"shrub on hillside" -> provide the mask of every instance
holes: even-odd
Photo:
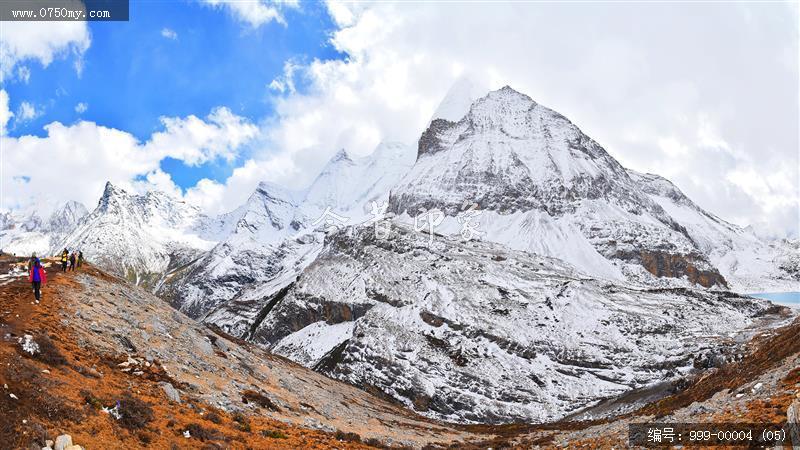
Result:
[[[137,430],[143,428],[154,419],[154,414],[152,409],[148,403],[128,395],[119,401],[119,407],[118,411],[120,416],[119,422],[121,426],[130,430]]]

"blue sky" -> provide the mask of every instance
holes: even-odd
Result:
[[[225,106],[235,114],[256,123],[273,115],[275,93],[268,88],[269,83],[283,73],[284,62],[291,60],[306,63],[315,59],[328,60],[345,57],[328,42],[334,25],[323,4],[314,2],[303,3],[300,9],[284,9],[285,24],[272,21],[258,27],[249,26],[215,8],[189,1],[132,1],[129,22],[90,22],[91,45],[83,55],[81,73],[75,70],[75,58],[57,58],[46,68],[36,61],[26,65],[31,71],[28,83],[19,81],[4,83],[10,98],[10,109],[17,112],[23,101],[32,104],[38,113],[32,120],[10,122],[8,135],[13,137],[25,135],[45,136],[43,126],[56,120],[68,125],[81,120],[93,121],[100,125],[127,131],[143,142],[162,127],[159,117],[206,116],[214,107]],[[184,190],[203,178],[222,181],[249,156],[245,150],[233,160],[216,159],[196,167],[189,167],[181,160],[169,157],[162,159],[161,168]],[[296,80],[298,92],[304,89],[301,78]],[[78,103],[87,106],[83,112],[76,110]]]

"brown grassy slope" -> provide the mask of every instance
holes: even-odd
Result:
[[[128,356],[94,353],[90,346],[77,344],[69,327],[63,326],[59,317],[66,305],[54,293],[56,286],[80,290],[71,273],[63,274],[50,268],[41,304],[33,304],[33,295],[26,279],[22,278],[0,287],[0,396],[0,449],[28,448],[34,445],[43,446],[45,439],[53,439],[63,432],[72,435],[74,442],[88,449],[150,448],[154,449],[225,448],[237,449],[370,448],[355,435],[344,433],[328,433],[306,429],[256,415],[245,416],[227,413],[189,399],[180,404],[169,403],[157,382],[170,379],[154,367],[143,376],[135,377],[113,368]],[[44,351],[34,356],[22,352],[18,339],[26,334],[32,335]],[[124,415],[116,421],[100,409],[117,406],[118,401]],[[5,273],[16,260],[0,259],[0,273]],[[85,265],[84,270],[98,277],[113,279]],[[185,438],[183,433],[190,430],[191,438]]]

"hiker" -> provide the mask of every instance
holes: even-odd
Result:
[[[62,272],[66,272],[67,271],[68,257],[69,253],[67,249],[65,247],[61,255],[62,271]]]
[[[29,272],[29,280],[32,284],[35,297],[37,303],[40,299],[40,291],[41,287],[46,281],[46,272],[38,258],[34,258],[32,262],[31,268]]]
[[[75,271],[76,261],[76,255],[74,251],[73,251],[70,256],[69,259],[69,270]]]
[[[77,266],[79,268],[81,267],[84,261],[84,259],[82,251],[79,251],[78,253]]]

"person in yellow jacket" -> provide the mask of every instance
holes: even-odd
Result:
[[[69,253],[67,249],[65,248],[61,254],[62,272],[66,272],[67,270],[67,266],[69,258]]]

